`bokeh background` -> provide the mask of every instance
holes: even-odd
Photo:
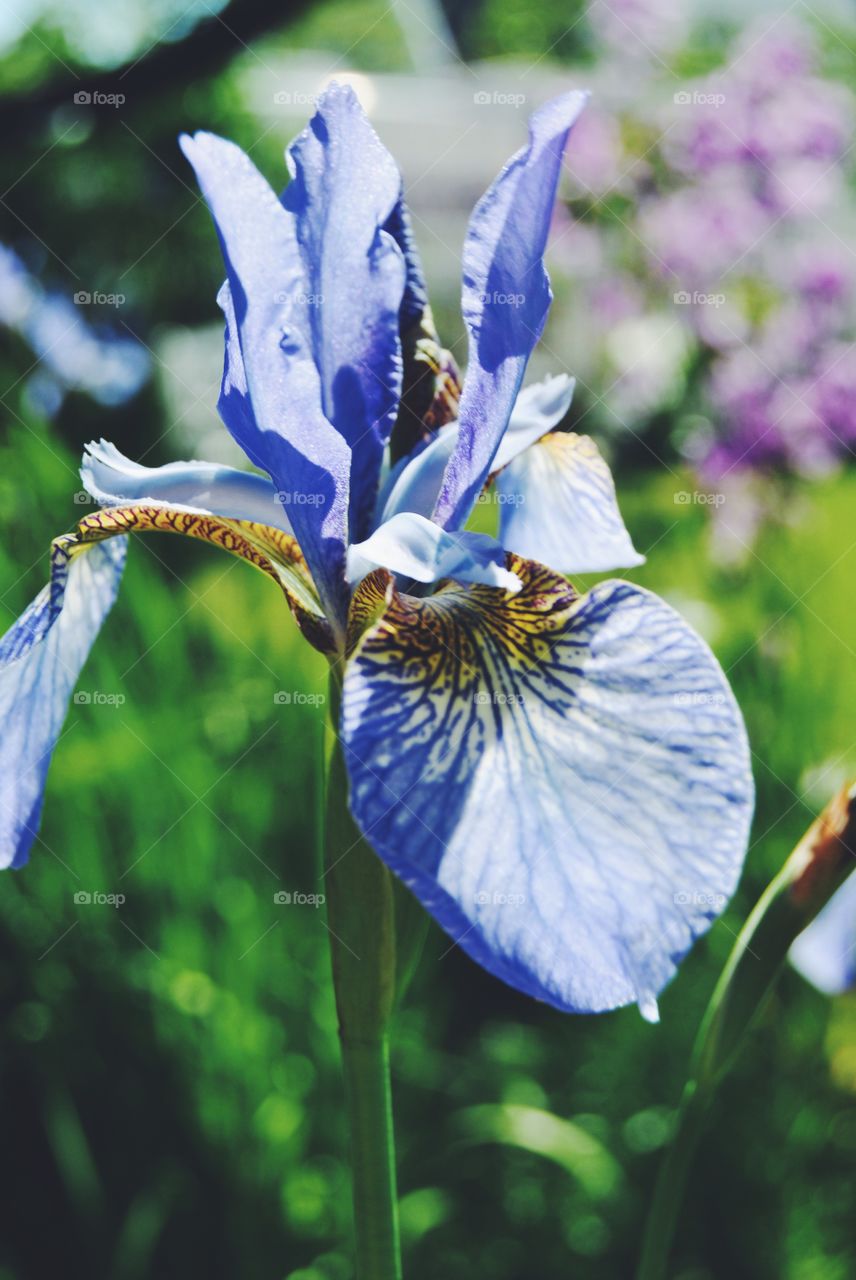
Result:
[[[700,1014],[750,904],[834,788],[853,773],[856,375],[853,145],[856,32],[845,4],[682,4],[661,0],[470,0],[441,8],[428,0],[220,0],[17,0],[0,15],[0,522],[0,601],[8,624],[45,580],[47,542],[87,510],[76,470],[84,441],[103,435],[149,465],[191,456],[236,460],[214,411],[221,357],[217,241],[175,141],[180,130],[207,127],[239,140],[276,185],[285,181],[282,153],[330,77],[350,80],[401,164],[444,338],[464,358],[457,306],[459,251],[468,209],[524,135],[526,113],[563,86],[591,86],[595,99],[571,146],[549,259],[557,301],[532,375],[568,370],[580,380],[568,425],[594,434],[614,464],[625,519],[649,562],[632,577],[666,595],[711,641],[731,677],[749,726],[759,801],[742,889],[663,997],[658,1028],[630,1009],[597,1018],[569,1018],[521,998],[476,968],[435,928],[396,1028],[393,1063],[406,1269],[412,1280],[626,1279],[632,1273],[643,1215]],[[44,827],[29,866],[0,885],[0,1151],[0,1280],[70,1277],[349,1280],[349,1185],[324,911],[273,896],[315,892],[325,675],[266,579],[201,547],[156,536],[133,542],[123,591],[86,668],[51,771]],[[678,1280],[845,1280],[856,1273],[856,1000],[823,998],[789,970],[719,1098],[689,1188],[671,1274]],[[121,905],[76,900],[75,894],[124,895]]]

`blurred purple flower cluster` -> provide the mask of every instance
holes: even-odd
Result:
[[[603,403],[621,426],[638,435],[659,410],[673,410],[673,442],[713,486],[754,468],[810,475],[831,468],[856,450],[856,273],[850,240],[856,207],[848,164],[853,141],[854,101],[849,89],[822,75],[822,60],[809,29],[783,16],[748,28],[724,52],[723,66],[700,80],[683,80],[664,60],[673,51],[646,41],[647,68],[636,76],[632,101],[621,89],[628,54],[604,38],[601,75],[608,109],[595,107],[581,123],[568,157],[573,187],[570,213],[578,219],[568,235],[557,234],[556,266],[572,275],[575,240],[590,268],[580,291],[587,316],[596,315],[604,349],[590,354],[587,368],[609,388]],[[626,45],[641,8],[655,14],[658,0],[611,6],[625,26]],[[596,0],[589,11],[596,31],[603,27]],[[652,18],[646,32],[662,30]]]

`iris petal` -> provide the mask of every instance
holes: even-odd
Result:
[[[142,501],[105,509],[86,516],[79,522],[76,532],[67,536],[69,541],[90,544],[128,533],[161,533],[178,534],[210,544],[248,562],[271,578],[282,590],[297,622],[307,639],[321,652],[331,652],[336,646],[331,628],[323,613],[317,589],[296,539],[279,528],[240,519],[228,519],[205,510],[153,501]]]
[[[293,532],[284,511],[287,494],[279,495],[270,481],[261,476],[220,465],[201,461],[169,463],[158,467],[148,467],[130,460],[109,442],[102,440],[88,444],[81,468],[81,477],[88,492],[102,505],[119,505],[126,502],[162,502],[170,506],[178,506],[230,519],[250,521],[279,528],[288,533]]]
[[[125,559],[126,539],[122,538],[72,555],[62,539],[53,546],[51,580],[0,642],[0,721],[3,727],[0,749],[0,867],[19,867],[26,861],[39,826],[45,783],[51,755],[66,715],[69,701],[92,644],[116,597]]]
[[[636,552],[621,517],[611,474],[593,439],[570,433],[549,433],[516,457],[498,474],[495,483],[500,509],[499,537],[503,546],[517,554],[543,562],[565,573],[598,572],[640,565],[645,558]]]
[[[401,394],[402,365],[399,332],[399,312],[405,287],[405,259],[394,237],[382,228],[397,206],[402,178],[393,159],[376,135],[350,86],[333,85],[320,97],[315,117],[288,150],[292,179],[281,200],[294,216],[309,300],[306,312],[320,378],[323,411],[352,448],[351,491],[351,538],[365,536],[375,499],[384,445],[390,434]]]
[[[566,140],[587,99],[585,94],[573,92],[549,102],[531,117],[529,143],[511,159],[476,207],[469,225],[464,251],[463,313],[469,336],[469,363],[460,405],[460,438],[447,467],[434,516],[445,528],[463,525],[487,475],[514,406],[529,356],[540,337],[552,297],[543,259]]]
[[[449,533],[422,516],[412,513],[400,513],[382,525],[364,542],[352,545],[348,552],[348,572],[351,583],[356,584],[375,569],[383,568],[412,581],[425,584],[448,578],[462,582],[479,583],[513,592],[520,589],[519,580],[505,568],[505,554],[498,542],[486,535],[469,532]]]
[[[387,519],[400,511],[412,511],[429,516],[437,499],[445,468],[458,442],[458,423],[453,423],[441,430],[430,444],[393,472],[382,496],[382,519]],[[494,462],[494,467],[503,467],[562,420],[569,409],[574,389],[574,380],[565,375],[558,375],[526,387],[519,394]]]
[[[343,632],[347,603],[345,568],[351,452],[348,444],[324,414],[308,316],[310,292],[297,239],[295,222],[245,154],[235,145],[208,133],[182,138],[182,146],[193,167],[217,225],[226,264],[229,288],[219,295],[227,320],[226,365],[220,404],[227,426],[253,462],[269,473],[277,490],[291,495],[291,521],[333,626]]]
[[[335,645],[311,577],[294,536],[283,529],[241,517],[241,513],[277,511],[266,482],[244,487],[257,478],[206,464],[179,463],[152,470],[129,462],[114,447],[101,443],[84,462],[83,475],[91,492],[100,499],[119,488],[145,490],[147,499],[87,514],[74,532],[57,538],[52,545],[50,582],[0,642],[0,719],[4,728],[0,749],[0,867],[22,865],[37,832],[48,765],[72,692],[90,648],[115,597],[124,564],[128,532],[176,532],[217,546],[261,569],[280,586],[304,634],[319,651],[331,651]],[[187,504],[212,497],[218,497],[218,514]],[[166,493],[185,500],[180,504],[166,502]]]
[[[491,471],[495,471],[504,467],[562,421],[569,411],[575,388],[575,380],[564,373],[545,378],[540,382],[531,384],[520,391],[511,414],[507,428],[492,462]]]
[[[804,932],[799,935],[789,951],[790,960],[800,973],[820,991],[828,995],[840,994],[856,986],[856,875],[851,875]]]
[[[656,997],[695,938],[707,928],[736,886],[745,851],[753,795],[746,737],[738,708],[714,656],[682,619],[658,598],[625,582],[606,582],[579,598],[563,579],[541,566],[509,557],[509,566],[525,583],[518,595],[450,585],[425,600],[391,593],[387,606],[364,631],[346,668],[341,729],[351,784],[351,810],[368,840],[462,948],[505,982],[563,1009],[594,1012],[637,1001],[650,1017]],[[378,592],[376,574],[356,594],[354,609],[361,610],[361,591]]]

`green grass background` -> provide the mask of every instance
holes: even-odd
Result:
[[[277,690],[324,694],[324,665],[299,637],[275,588],[248,566],[177,538],[134,538],[123,591],[81,678],[81,689],[125,695],[124,705],[73,705],[51,772],[41,841],[24,871],[4,877],[1,890],[5,1150],[25,1152],[10,1170],[3,1280],[46,1273],[61,1250],[81,1262],[81,1274],[133,1277],[188,1274],[327,1280],[347,1278],[348,1172],[323,912],[274,904],[275,890],[314,890],[322,706],[273,703]],[[855,762],[852,743],[854,546],[848,546],[856,482],[845,474],[794,496],[794,522],[767,532],[739,571],[712,568],[705,511],[673,501],[688,477],[624,480],[621,501],[638,547],[654,549],[636,578],[704,621],[748,719],[758,792],[754,839],[740,893],[662,999],[662,1025],[650,1028],[632,1008],[599,1018],[566,1017],[518,997],[472,965],[433,928],[416,981],[396,1026],[393,1067],[401,1165],[402,1213],[410,1276],[523,1278],[536,1257],[539,1277],[629,1275],[646,1200],[702,1007],[749,905],[809,822],[821,795]],[[690,1188],[674,1275],[846,1280],[856,1263],[849,1227],[856,1128],[856,1001],[826,1001],[790,972],[785,975],[739,1067],[723,1089]],[[42,447],[39,428],[14,432],[2,453],[2,475],[27,475],[26,491],[6,480],[1,578],[10,608],[22,607],[44,576],[46,534],[80,514],[68,503],[70,453]],[[123,907],[74,904],[79,889],[126,895]],[[48,1206],[54,1227],[34,1233]]]
[[[73,704],[50,774],[43,829],[28,868],[0,880],[0,1280],[197,1278],[255,1280],[349,1280],[349,1194],[346,1139],[323,911],[274,904],[276,890],[315,890],[323,705],[273,702],[277,690],[324,695],[325,665],[300,638],[274,585],[242,563],[185,541],[157,535],[132,542],[123,590],[81,678],[81,689],[125,697],[124,704]],[[568,1017],[524,999],[476,968],[435,928],[394,1032],[393,1067],[406,1264],[409,1280],[626,1280],[632,1274],[646,1205],[699,1018],[740,925],[761,889],[838,783],[855,772],[856,634],[854,615],[856,478],[851,471],[782,494],[779,515],[738,568],[717,568],[710,553],[708,508],[674,501],[694,483],[680,471],[620,473],[620,501],[637,546],[651,554],[634,578],[665,595],[705,630],[729,673],[748,723],[758,795],[753,841],[739,893],[662,998],[660,1027],[647,1026],[633,1008],[597,1018]],[[824,999],[788,970],[715,1106],[682,1214],[670,1280],[847,1280],[856,1273],[854,1162],[856,1158],[856,998]],[[14,188],[3,233],[56,288],[73,286],[25,229],[30,226],[87,288],[113,291],[126,268],[127,307],[115,318],[155,345],[159,327],[211,323],[221,268],[204,210],[193,208],[174,139],[180,128],[210,127],[251,145],[260,132],[235,85],[255,59],[245,51],[215,76],[163,84],[146,102],[91,119],[92,134],[52,145],[64,123],[51,117],[40,134],[11,131],[0,165],[0,189]],[[46,579],[48,540],[78,519],[76,468],[83,442],[102,433],[138,458],[169,429],[166,409],[151,388],[122,410],[106,410],[73,393],[56,423],[41,422],[24,394],[32,353],[6,334],[0,352],[0,596],[10,622]],[[455,7],[454,25],[464,56],[589,57],[583,25],[561,1],[490,0]],[[266,52],[318,47],[365,70],[408,68],[400,33],[384,4],[329,0],[267,36]],[[10,86],[40,87],[77,58],[44,23],[1,61]],[[252,153],[263,169],[276,173],[285,139],[275,128]],[[75,905],[77,891],[125,894],[122,907]],[[723,46],[717,27],[694,52],[706,66]],[[164,463],[181,452],[168,436],[145,460]]]

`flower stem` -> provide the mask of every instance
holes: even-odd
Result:
[[[690,1081],[686,1086],[676,1118],[672,1139],[660,1166],[653,1196],[649,1210],[637,1280],[663,1280],[678,1217],[683,1205],[684,1190],[690,1166],[702,1131],[707,1099],[698,1089],[695,1081]]]
[[[773,988],[795,939],[831,898],[856,865],[856,782],[843,789],[817,818],[760,897],[741,930],[715,988],[698,1033],[671,1143],[663,1158],[647,1220],[637,1280],[663,1280],[692,1160],[703,1129],[706,1112],[719,1084],[741,1050],[754,1021]]]
[[[389,1023],[395,999],[396,969],[393,885],[389,871],[364,841],[348,810],[346,772],[340,744],[335,740],[328,767],[325,846],[325,883],[334,981],[350,1131],[356,1247],[356,1280],[401,1280],[401,1271],[389,1062]],[[338,721],[339,688],[335,671],[331,679],[331,725]]]
[[[385,1037],[377,1042],[363,1044],[342,1040],[342,1050],[351,1138],[353,1190],[358,1280],[401,1280],[401,1268],[399,1246],[392,1115],[389,1072],[388,1041]]]

